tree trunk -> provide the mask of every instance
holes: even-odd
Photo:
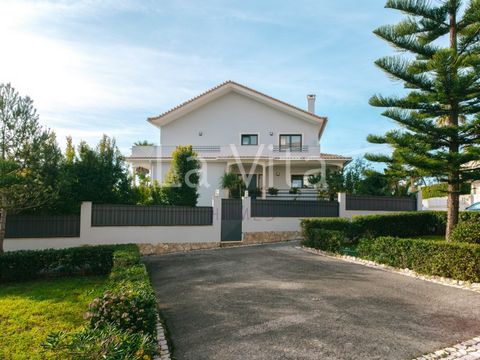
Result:
[[[6,209],[0,209],[0,253],[1,255],[4,251],[4,241],[6,225],[6,219],[7,213]]]
[[[450,236],[453,230],[458,223],[459,215],[459,184],[449,184],[448,187],[447,217],[446,238],[449,242]]]

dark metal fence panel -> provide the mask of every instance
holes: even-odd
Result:
[[[347,193],[346,200],[346,210],[382,211],[413,211],[417,210],[417,200],[412,197],[401,197],[379,196],[350,195],[349,195]]]
[[[80,237],[80,215],[7,215],[6,224],[6,238],[36,238],[59,237]]]
[[[147,206],[125,205],[106,205],[94,204],[92,207],[92,226],[189,226],[212,225],[213,221],[213,207],[195,207],[173,206]]]
[[[240,199],[222,199],[222,220],[241,220],[242,218],[242,200]]]
[[[329,201],[319,200],[315,201],[307,200],[252,200],[251,216],[254,217],[339,217],[339,203],[336,201]]]

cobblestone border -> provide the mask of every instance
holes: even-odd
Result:
[[[352,256],[336,254],[302,246],[298,246],[298,248],[304,251],[328,257],[338,259],[357,264],[392,272],[422,280],[444,285],[472,291],[480,293],[480,283],[474,283],[437,276],[426,275],[420,274],[410,269],[402,269],[386,265]]]
[[[476,337],[472,339],[434,352],[429,354],[426,354],[412,360],[436,360],[440,359],[447,360],[476,360],[480,359],[480,337]]]
[[[170,352],[166,338],[166,334],[164,326],[160,319],[160,318],[157,314],[157,328],[156,326],[157,334],[157,343],[159,347],[160,351],[159,355],[155,356],[152,360],[171,360],[171,356]]]

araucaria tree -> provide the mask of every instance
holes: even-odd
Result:
[[[480,158],[480,0],[472,0],[464,4],[459,0],[428,1],[424,0],[388,0],[385,6],[406,14],[406,18],[398,24],[383,26],[374,31],[376,35],[385,40],[397,50],[404,52],[404,56],[385,57],[376,61],[376,65],[384,71],[393,79],[402,82],[407,93],[401,97],[384,97],[380,95],[373,96],[370,100],[370,105],[387,108],[383,114],[400,125],[401,129],[393,130],[382,136],[369,135],[368,140],[373,143],[388,144],[395,150],[396,160],[426,176],[436,177],[448,183],[448,206],[447,239],[458,222],[459,212],[459,192],[461,183],[480,178],[480,170],[474,170],[465,165]],[[392,162],[391,158],[387,156],[369,154],[368,158],[375,161]]]

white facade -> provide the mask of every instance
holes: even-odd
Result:
[[[268,188],[289,189],[292,185],[292,179],[296,179],[324,171],[328,167],[343,167],[351,158],[328,154],[322,154],[320,150],[320,139],[327,122],[327,119],[285,103],[233,82],[227,82],[156,117],[148,118],[149,122],[159,129],[160,146],[133,146],[131,155],[128,159],[134,169],[143,168],[148,170],[151,179],[163,183],[171,163],[171,154],[177,145],[192,145],[202,163],[199,205],[209,205],[215,192],[220,186],[220,179],[225,172],[232,171],[242,175],[251,188],[259,188],[265,197]],[[314,109],[312,102],[314,97],[309,95],[310,111]],[[245,135],[255,145],[246,145]]]

